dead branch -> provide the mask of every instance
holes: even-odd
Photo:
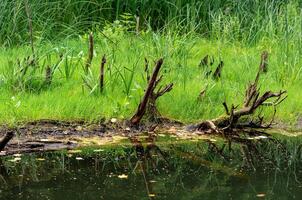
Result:
[[[10,131],[6,133],[4,137],[0,140],[0,151],[2,151],[10,140],[14,137],[14,132],[12,131]]]
[[[102,58],[102,60],[100,70],[100,92],[103,93],[104,87],[104,69],[106,62],[106,58],[105,53]]]

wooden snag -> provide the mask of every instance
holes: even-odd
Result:
[[[100,85],[100,92],[103,93],[104,89],[104,73],[105,73],[104,71],[106,62],[107,62],[105,53],[102,58],[100,69],[100,79],[99,77]]]
[[[215,119],[206,121],[200,123],[196,126],[198,130],[203,131],[208,131],[213,132],[220,133],[224,130],[234,128],[241,126],[239,123],[239,119],[245,116],[254,114],[256,110],[262,106],[271,106],[275,108],[287,98],[285,89],[278,92],[266,91],[261,96],[258,85],[260,74],[262,71],[262,65],[260,65],[255,80],[251,83],[248,86],[245,93],[245,98],[242,107],[240,108],[237,106],[232,105],[231,109],[229,109],[225,101],[223,104],[227,115],[224,115]],[[262,121],[259,123],[259,127],[263,127],[262,124],[263,118],[258,118]],[[247,127],[252,126],[250,123],[245,124]],[[264,60],[265,56],[261,56],[262,62]],[[267,101],[271,99],[275,99],[272,101]],[[254,129],[254,124],[253,127]]]

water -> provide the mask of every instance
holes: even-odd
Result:
[[[282,162],[271,164],[272,160],[263,161],[258,158],[254,158],[253,165],[248,166],[248,162],[244,160],[244,156],[234,153],[232,158],[227,160],[210,149],[207,143],[199,142],[180,143],[161,145],[157,146],[153,144],[133,145],[135,146],[124,145],[102,148],[89,148],[78,151],[61,152],[37,154],[17,155],[11,157],[1,158],[0,199],[11,200],[21,199],[40,200],[44,199],[55,200],[83,200],[108,199],[112,200],[121,199],[125,200],[142,199],[244,199],[302,199],[302,172],[298,159],[296,165],[292,159],[289,164],[283,165]],[[291,150],[296,150],[295,146],[291,146]]]

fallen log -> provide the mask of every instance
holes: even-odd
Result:
[[[0,151],[4,151],[3,150],[10,140],[14,137],[14,132],[12,131],[10,131],[6,133],[4,137],[0,140]]]

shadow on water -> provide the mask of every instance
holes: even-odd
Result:
[[[0,199],[62,199],[66,200],[89,199],[254,199],[258,198],[273,199],[302,199],[302,189],[301,144],[302,138],[298,137],[292,138],[278,136],[273,137],[261,132],[247,132],[245,133],[226,135],[224,139],[220,138],[183,140],[165,135],[148,135],[144,137],[131,137],[129,141],[113,147],[92,147],[75,150],[48,153],[17,155],[0,158]]]

